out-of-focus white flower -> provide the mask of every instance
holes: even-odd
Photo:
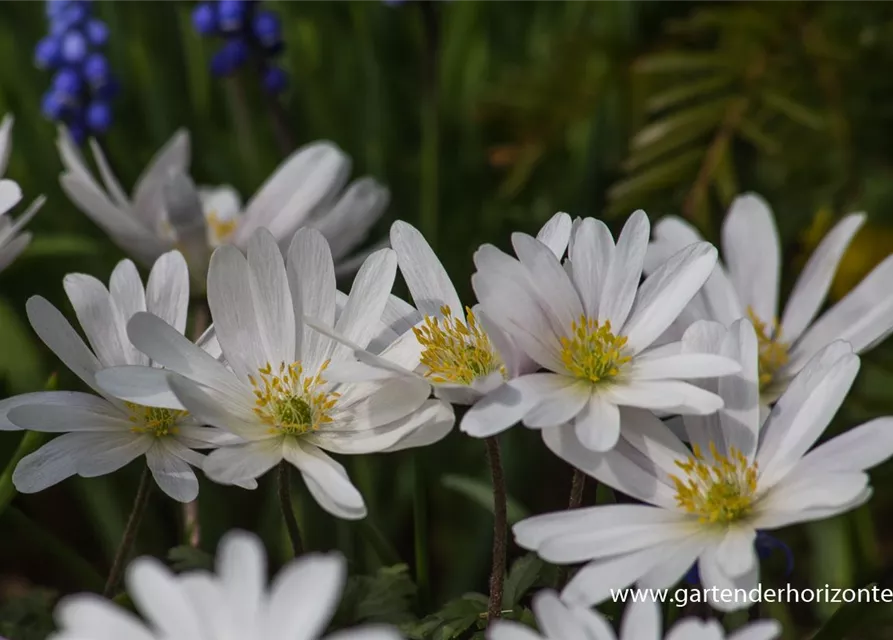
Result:
[[[161,407],[148,401],[139,404],[123,401],[105,392],[96,382],[96,375],[104,368],[125,365],[151,365],[150,360],[129,343],[125,323],[136,313],[145,312],[167,321],[180,333],[185,329],[189,292],[187,265],[178,251],[163,254],[155,263],[145,289],[135,266],[130,260],[121,261],[112,273],[109,288],[90,275],[68,274],[63,285],[89,343],[90,349],[56,307],[37,295],[26,304],[27,315],[36,333],[66,366],[101,396],[78,392],[58,391],[24,394],[0,401],[0,430],[23,429],[63,434],[21,460],[12,477],[18,491],[34,494],[75,474],[85,477],[105,476],[143,455],[160,489],[176,500],[188,503],[198,495],[198,481],[190,465],[201,467],[205,456],[193,451],[233,441],[233,436],[218,429],[203,427],[185,412]]]
[[[500,620],[493,623],[487,633],[488,640],[662,640],[772,640],[781,634],[781,625],[775,620],[763,620],[752,622],[727,635],[719,621],[691,617],[680,620],[664,636],[661,624],[661,616],[658,603],[646,600],[631,602],[627,606],[617,635],[604,617],[590,608],[578,605],[566,605],[551,591],[541,591],[534,596],[532,606],[540,633],[534,631],[528,627],[517,622]]]
[[[186,257],[195,282],[203,283],[212,248],[225,244],[234,244],[244,249],[256,228],[268,228],[284,250],[297,228],[310,225],[317,228],[331,241],[336,258],[347,257],[350,251],[365,239],[369,230],[384,210],[389,199],[388,190],[369,178],[361,178],[347,186],[351,168],[350,158],[331,142],[319,141],[300,148],[284,161],[244,207],[237,192],[231,187],[197,189],[189,178],[190,142],[188,132],[181,130],[157,153],[137,182],[131,198],[121,187],[98,144],[92,139],[90,143],[102,183],[96,180],[65,129],[61,127],[57,144],[65,170],[61,178],[62,188],[79,209],[105,230],[122,249],[144,264],[151,264],[161,253],[177,247]]]
[[[717,609],[734,610],[750,606],[749,595],[759,582],[759,562],[755,546],[757,532],[833,517],[862,505],[872,495],[867,470],[893,456],[893,417],[880,418],[854,428],[813,448],[844,400],[859,370],[859,360],[848,343],[837,340],[818,353],[795,378],[761,425],[758,388],[758,342],[753,326],[744,318],[727,329],[720,324],[703,320],[691,326],[683,338],[684,351],[723,353],[740,361],[742,374],[703,382],[722,396],[726,406],[713,416],[683,416],[689,447],[650,412],[640,411],[628,417],[619,446],[604,455],[588,452],[571,428],[552,430],[543,436],[547,446],[563,459],[593,477],[639,501],[634,504],[615,504],[531,517],[513,527],[517,543],[553,563],[588,562],[566,586],[561,597],[568,603],[591,605],[609,598],[611,589],[622,589],[633,583],[644,589],[665,589],[677,583],[696,562],[708,602]]]
[[[32,234],[28,232],[21,232],[25,225],[30,221],[45,202],[45,198],[41,196],[20,216],[14,220],[8,215],[10,210],[22,199],[22,191],[17,184],[10,180],[0,180],[0,272],[8,266],[26,249],[32,238]]]
[[[338,554],[307,554],[286,564],[268,588],[265,552],[257,536],[242,532],[231,532],[223,538],[218,551],[216,573],[195,571],[176,575],[155,558],[138,558],[128,568],[126,576],[127,592],[146,622],[110,601],[92,594],[69,595],[57,605],[55,616],[59,630],[50,636],[51,640],[300,640],[315,640],[321,638],[339,603],[346,579],[346,561]],[[328,637],[341,640],[401,640],[397,630],[383,625],[371,625],[339,632]]]
[[[755,326],[760,345],[760,385],[764,406],[775,401],[794,377],[816,353],[833,341],[840,339],[851,343],[856,353],[862,353],[887,337],[893,328],[893,255],[882,261],[845,297],[816,319],[845,251],[865,220],[864,214],[851,214],[842,219],[824,238],[810,258],[796,282],[779,321],[778,296],[781,273],[781,247],[772,211],[763,199],[753,193],[737,197],[722,226],[722,248],[725,265],[719,263],[703,288],[681,315],[675,329],[677,335],[696,319],[714,320],[728,326],[737,319],[747,316]],[[702,239],[695,229],[680,218],[669,215],[656,224],[645,267],[647,274],[670,255]]]

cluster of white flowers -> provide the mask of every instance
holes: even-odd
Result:
[[[279,463],[297,467],[309,492],[327,512],[347,520],[366,517],[365,501],[340,464],[328,454],[380,453],[433,444],[452,431],[455,405],[466,405],[459,430],[486,439],[518,423],[541,432],[546,447],[576,468],[633,500],[536,516],[514,525],[516,543],[555,564],[584,564],[560,593],[542,592],[533,605],[542,634],[556,640],[616,638],[606,621],[591,609],[619,588],[670,588],[696,565],[705,588],[752,590],[759,580],[758,533],[833,516],[862,505],[872,495],[867,470],[893,456],[893,418],[879,418],[814,447],[840,407],[860,369],[858,354],[893,332],[893,256],[879,265],[862,283],[815,322],[843,253],[864,218],[853,214],[836,226],[809,260],[778,322],[779,244],[771,212],[759,197],[738,197],[722,228],[724,267],[716,250],[683,221],[664,217],[653,232],[644,211],[632,214],[616,241],[604,222],[557,213],[535,236],[512,234],[513,255],[486,244],[474,254],[476,305],[465,305],[423,234],[402,220],[392,224],[389,245],[363,255],[349,295],[338,291],[336,262],[362,238],[387,201],[387,190],[364,178],[339,195],[350,169],[346,156],[326,142],[296,151],[243,210],[231,190],[199,191],[187,177],[188,137],[180,132],[158,155],[128,199],[97,146],[92,150],[106,191],[99,187],[63,131],[59,145],[66,169],[61,181],[70,198],[140,262],[153,265],[145,287],[132,261],[117,265],[107,286],[89,275],[70,274],[63,284],[89,346],[56,308],[39,296],[27,301],[27,315],[38,336],[96,394],[62,391],[31,393],[0,401],[0,428],[64,433],[18,463],[13,479],[20,492],[36,492],[74,475],[92,477],[110,473],[142,456],[161,490],[184,503],[198,496],[197,467],[216,482],[254,489],[257,479]],[[305,557],[284,571],[267,597],[260,543],[235,536],[223,545],[218,575],[172,575],[152,561],[140,561],[130,570],[129,591],[154,630],[93,597],[71,601],[60,608],[61,639],[316,638],[323,629],[343,580],[344,563],[333,557]],[[658,639],[662,631],[656,604],[631,604],[620,631],[622,640]],[[206,295],[213,325],[195,342],[185,337],[191,276]],[[689,619],[676,624],[667,638],[722,639],[719,623]],[[491,640],[540,638],[517,623],[492,624]],[[5,231],[0,216],[0,267],[28,241]],[[740,640],[776,637],[779,625],[762,621],[732,635]],[[412,295],[413,306],[391,294],[398,267]],[[0,181],[0,211],[21,197],[14,184]],[[369,628],[353,637],[390,639],[396,632]],[[739,599],[710,602],[721,611],[749,606]]]

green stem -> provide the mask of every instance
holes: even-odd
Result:
[[[12,478],[15,469],[21,459],[33,452],[43,444],[47,438],[47,434],[39,432],[27,431],[23,436],[16,450],[0,476],[0,515],[5,510],[17,493]]]
[[[143,469],[134,503],[123,534],[121,542],[116,552],[103,592],[104,597],[111,598],[119,584],[137,536],[140,524],[147,508],[153,484],[153,477],[147,465]]]
[[[386,566],[393,566],[401,563],[402,561],[399,554],[381,530],[368,515],[360,522],[360,526],[363,536],[373,549],[382,564]]]
[[[420,230],[432,248],[436,251],[438,236],[439,164],[439,40],[440,34],[437,3],[433,0],[423,0],[417,4],[420,8],[423,33],[424,59],[423,92],[420,118],[421,122],[420,201]]]
[[[494,507],[494,534],[492,552],[492,568],[489,586],[488,619],[488,625],[501,616],[506,566],[507,524],[507,497],[505,479],[502,464],[499,443],[497,437],[493,436],[485,439],[489,464],[491,471],[493,485]]]
[[[420,452],[414,452],[411,463],[413,479],[413,521],[416,580],[419,607],[422,612],[426,610],[429,594],[429,566],[427,520],[427,498],[423,466],[419,462]]]
[[[295,515],[291,499],[290,482],[290,464],[284,460],[279,463],[278,474],[278,492],[281,510],[291,544],[293,553],[295,557],[300,556],[303,550],[300,532]]]

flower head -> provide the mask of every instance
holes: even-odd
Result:
[[[620,589],[634,583],[643,588],[663,589],[674,585],[697,563],[700,580],[710,595],[736,589],[733,600],[718,597],[712,606],[725,610],[749,607],[748,593],[759,583],[759,534],[793,524],[832,517],[860,506],[872,494],[866,470],[893,456],[893,418],[875,419],[813,448],[845,398],[859,369],[859,360],[848,344],[837,340],[818,353],[796,376],[763,423],[759,405],[759,343],[753,326],[743,318],[728,328],[706,320],[694,324],[683,336],[682,351],[723,354],[741,363],[741,374],[702,382],[705,387],[716,389],[726,406],[713,416],[683,416],[686,445],[670,428],[646,411],[631,412],[617,448],[601,455],[585,450],[573,428],[565,427],[544,433],[546,445],[561,457],[593,477],[642,503],[610,505],[533,517],[514,526],[519,545],[535,550],[546,560],[559,563],[590,562],[570,582],[561,596],[568,602],[590,605],[608,598],[610,589]]]
[[[724,264],[719,263],[703,288],[681,315],[676,334],[697,319],[714,320],[727,326],[741,318],[748,318],[755,327],[759,343],[760,385],[763,404],[768,405],[776,400],[795,376],[817,352],[836,339],[849,341],[858,354],[880,342],[893,330],[893,292],[887,284],[893,279],[893,256],[883,261],[851,292],[823,314],[818,316],[839,264],[852,239],[865,221],[865,214],[851,214],[843,218],[825,237],[807,262],[781,314],[778,309],[778,296],[781,271],[780,243],[772,211],[764,200],[755,194],[739,196],[733,203],[721,229]],[[649,248],[646,271],[650,271],[669,255],[702,239],[697,231],[681,219],[671,216],[662,219],[655,227],[655,239]]]
[[[50,88],[42,99],[43,112],[48,119],[65,124],[76,142],[82,144],[88,137],[105,133],[113,122],[110,101],[118,91],[118,83],[102,50],[107,43],[108,29],[105,23],[91,16],[92,4],[89,0],[53,0],[47,3],[47,15],[50,25],[50,34],[37,43],[34,54],[35,63],[38,67],[55,72]]]
[[[282,568],[271,586],[267,586],[266,556],[260,541],[254,534],[231,531],[220,541],[215,573],[198,571],[175,575],[159,561],[149,557],[139,558],[131,563],[126,573],[127,591],[137,609],[147,619],[145,623],[111,601],[87,594],[69,596],[60,601],[55,612],[58,630],[50,636],[51,640],[101,640],[112,637],[130,640],[170,640],[174,638],[208,639],[238,638],[242,640],[290,640],[298,633],[307,640],[316,640],[322,636],[339,602],[346,578],[346,560],[338,554],[308,554],[294,560]],[[338,638],[370,640],[399,640],[402,636],[394,629],[383,625],[362,627],[337,633]]]
[[[386,328],[381,322],[397,267],[393,251],[385,248],[371,255],[362,266],[347,298],[336,291],[333,259],[323,235],[313,229],[302,229],[296,234],[288,252],[287,267],[272,234],[261,229],[250,238],[246,259],[234,246],[219,247],[212,256],[208,280],[208,303],[226,366],[212,358],[158,318],[145,313],[134,316],[127,329],[132,342],[140,350],[176,374],[147,380],[146,372],[118,368],[103,373],[100,382],[108,391],[139,404],[145,396],[157,397],[173,391],[178,401],[168,407],[187,410],[207,423],[229,431],[243,441],[214,451],[203,466],[209,478],[228,485],[252,480],[284,460],[298,468],[319,505],[339,517],[353,519],[365,517],[365,503],[342,466],[325,453],[355,454],[388,451],[427,444],[445,436],[454,422],[449,405],[430,399],[427,383],[402,378],[365,384],[337,383],[327,379],[327,367],[352,356],[350,349],[305,325],[305,316],[314,318],[350,342],[366,347]]]
[[[621,406],[709,415],[723,405],[718,395],[682,380],[732,374],[740,369],[736,363],[718,354],[680,353],[679,344],[652,349],[652,345],[703,284],[715,264],[716,250],[707,243],[697,243],[670,257],[654,274],[639,284],[650,228],[647,216],[641,210],[630,217],[615,243],[606,225],[592,218],[574,222],[566,263],[542,241],[516,232],[512,237],[516,259],[487,244],[475,253],[477,271],[471,280],[485,316],[543,372],[521,374],[493,390],[467,412],[461,424],[462,431],[481,437],[496,433],[519,421],[530,428],[551,429],[572,422],[583,446],[599,452],[613,448],[621,431]]]
[[[33,494],[76,474],[87,478],[109,474],[143,455],[160,489],[178,501],[187,502],[196,498],[199,485],[190,465],[201,467],[204,457],[192,449],[207,449],[234,439],[217,429],[203,427],[188,412],[172,407],[162,393],[134,404],[111,395],[99,386],[96,378],[103,369],[119,366],[151,369],[153,363],[130,344],[126,334],[126,323],[135,313],[146,312],[171,324],[175,332],[184,332],[189,293],[187,268],[182,255],[172,251],[157,259],[145,288],[135,267],[129,260],[121,261],[113,272],[108,288],[95,278],[82,274],[69,274],[64,281],[65,290],[91,347],[87,346],[60,312],[42,297],[34,296],[26,305],[29,321],[40,338],[80,379],[100,395],[62,391],[23,394],[0,402],[0,429],[24,429],[63,434],[21,460],[12,477],[18,491]]]
[[[596,611],[580,605],[570,605],[563,603],[553,591],[539,591],[534,597],[532,605],[541,634],[534,633],[529,627],[510,621],[497,621],[488,629],[487,640],[662,640],[735,640],[772,640],[781,634],[781,625],[773,620],[762,620],[748,624],[727,636],[721,624],[716,620],[704,621],[698,618],[691,617],[680,620],[664,635],[662,630],[659,603],[646,600],[631,602],[627,606],[617,635],[607,620]]]
[[[17,184],[10,180],[0,179],[0,272],[10,265],[27,247],[31,239],[31,233],[21,231],[34,216],[46,200],[41,195],[23,214],[13,221],[7,214],[22,198],[21,190]],[[2,167],[4,154],[3,147],[4,127],[8,128],[11,123],[11,119],[7,118],[0,127],[0,175],[2,175]]]

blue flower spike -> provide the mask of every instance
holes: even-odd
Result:
[[[202,36],[215,37],[223,40],[221,47],[211,56],[210,71],[216,77],[228,77],[246,66],[259,74],[262,88],[270,94],[279,94],[288,87],[288,74],[275,63],[275,59],[284,49],[281,18],[275,13],[261,6],[260,0],[207,0],[198,3],[192,11],[192,21],[195,31]]]
[[[49,34],[38,42],[34,51],[35,66],[53,72],[51,86],[41,99],[41,110],[47,119],[65,125],[75,142],[82,143],[89,137],[105,133],[113,121],[110,101],[118,92],[119,86],[103,49],[109,39],[109,29],[105,23],[92,15],[92,0],[47,0],[46,7]]]

